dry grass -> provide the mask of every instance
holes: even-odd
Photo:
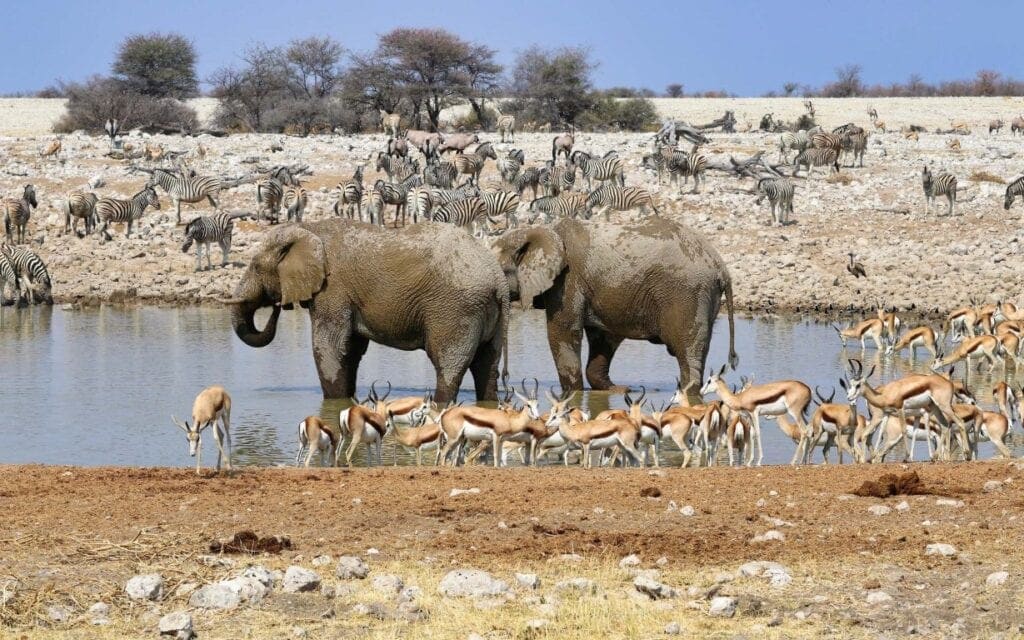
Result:
[[[1006,184],[1005,180],[998,176],[989,172],[982,170],[977,170],[972,172],[969,178],[971,181],[978,182],[986,182],[998,184]]]
[[[826,178],[826,182],[833,184],[849,185],[854,180],[853,176],[848,173],[833,173]]]

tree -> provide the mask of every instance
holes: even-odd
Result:
[[[996,71],[983,69],[976,72],[976,94],[982,96],[992,96],[997,95],[999,78],[1001,74]]]
[[[62,86],[61,91],[67,98],[66,112],[54,127],[55,132],[64,133],[81,129],[97,133],[103,131],[106,120],[117,120],[122,131],[142,126],[153,125],[178,128],[187,131],[194,130],[197,124],[196,114],[192,109],[180,102],[169,98],[158,98],[135,92],[123,80],[107,77],[95,76],[84,82]]]
[[[418,115],[421,108],[425,110],[432,129],[438,129],[441,110],[461,99],[477,98],[482,90],[494,85],[502,67],[493,61],[495,51],[485,46],[470,43],[443,29],[399,28],[380,36],[375,56],[381,63],[391,66],[396,72],[403,96],[412,104],[414,120]],[[474,108],[483,109],[479,103]]]
[[[573,47],[554,50],[546,50],[534,45],[517,56],[512,75],[512,91],[522,103],[523,109],[531,119],[545,122],[575,124],[580,115],[594,104],[591,75],[596,66],[590,59],[589,51],[581,47]]]
[[[861,78],[862,66],[854,64],[847,64],[835,69],[836,80],[832,83],[826,85],[822,92],[825,97],[853,97],[863,94],[863,84]]]
[[[789,97],[793,96],[799,87],[799,83],[789,81],[783,84],[783,88],[784,96]]]
[[[293,40],[284,51],[284,58],[290,72],[290,78],[296,90],[307,98],[324,98],[333,93],[341,75],[340,63],[344,50],[340,43],[329,37],[310,37],[305,39]]]
[[[124,82],[132,91],[159,98],[169,97],[181,99],[197,95],[198,83],[195,70],[196,52],[191,42],[177,34],[150,33],[130,36],[121,43],[112,70],[116,78]]]
[[[671,98],[678,98],[683,97],[684,93],[684,88],[683,84],[679,83],[672,83],[666,86],[666,95]]]
[[[220,101],[215,119],[220,125],[228,127],[239,127],[254,131],[263,131],[265,117],[276,105],[288,98],[286,91],[290,74],[283,55],[279,49],[258,44],[249,48],[243,55],[245,66],[241,69],[229,67],[218,70],[212,75],[210,82],[213,86],[211,94]]]

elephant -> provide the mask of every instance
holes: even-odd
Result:
[[[586,377],[593,390],[623,391],[608,378],[611,361],[623,339],[639,339],[664,345],[679,364],[680,387],[702,378],[715,320],[724,294],[728,309],[730,365],[737,366],[731,277],[720,255],[700,233],[663,217],[649,217],[639,222],[621,225],[564,218],[555,224],[507,231],[491,245],[508,280],[513,302],[546,310],[548,341],[563,390],[582,390],[581,343],[585,333],[589,348]],[[690,387],[691,402],[698,400],[695,387]]]
[[[267,232],[237,287],[233,298],[227,299],[235,333],[247,346],[264,347],[274,339],[279,313],[298,304],[310,312],[313,353],[325,399],[353,397],[358,367],[370,341],[404,350],[424,349],[436,370],[435,400],[441,403],[454,399],[467,369],[472,372],[477,400],[497,400],[498,362],[504,352],[507,370],[507,339],[510,299],[507,281],[492,254],[463,230],[449,225],[412,225],[396,230],[349,220],[336,219],[287,225]],[[270,318],[262,330],[255,328],[254,313],[261,307],[273,307]]]

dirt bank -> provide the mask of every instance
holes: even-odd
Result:
[[[200,637],[284,637],[297,625],[312,638],[356,632],[371,638],[401,635],[464,638],[473,633],[496,638],[522,637],[531,621],[540,619],[549,637],[653,637],[675,621],[689,638],[711,633],[789,637],[905,635],[989,637],[996,632],[1014,634],[1021,623],[1021,469],[1005,462],[916,466],[926,495],[863,498],[849,495],[866,480],[911,468],[897,465],[790,468],[670,470],[469,469],[244,470],[231,477],[196,477],[191,471],[164,469],[92,469],[30,466],[0,468],[0,501],[6,522],[0,545],[0,582],[11,594],[0,606],[0,624],[28,636],[93,637],[154,636],[157,619],[168,612],[191,609]],[[195,588],[239,575],[251,563],[273,571],[296,565],[318,572],[326,592],[283,594],[279,584],[259,602],[218,613],[188,605]],[[438,594],[438,583],[449,570],[462,567],[484,569],[513,587],[499,599],[452,599]],[[207,557],[209,542],[248,529],[263,535],[287,536],[294,547],[277,555]],[[164,577],[163,595],[152,602],[129,600],[123,589],[130,576],[152,572]],[[362,556],[371,571],[366,581],[336,578],[334,568],[341,555]],[[655,571],[644,575],[676,591],[656,601],[637,595],[632,577],[643,568]],[[732,618],[709,617],[710,596],[731,597],[738,611]],[[765,577],[737,576],[737,569],[749,560],[781,563]],[[93,626],[88,609],[97,601],[110,606],[107,626]],[[397,595],[380,575],[395,575],[420,591]],[[538,574],[539,590],[519,585],[513,572]],[[934,542],[952,546],[930,555],[925,549]],[[559,582],[583,579],[582,592]],[[636,566],[618,564],[628,554],[637,554]],[[475,490],[452,496],[453,489]]]

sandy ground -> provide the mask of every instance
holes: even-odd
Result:
[[[530,638],[529,622],[542,619],[539,637],[657,637],[669,623],[679,623],[684,637],[819,637],[827,633],[841,637],[1015,637],[1024,622],[1022,610],[1020,465],[1003,462],[915,466],[927,495],[872,498],[850,496],[865,480],[908,470],[906,465],[696,470],[461,469],[243,470],[230,477],[197,477],[187,470],[0,467],[0,501],[6,521],[0,543],[0,582],[9,594],[0,601],[0,625],[30,638],[155,636],[156,621],[165,613],[189,609],[190,592],[202,585],[239,575],[247,565],[259,564],[274,572],[295,564],[318,572],[327,591],[288,595],[278,585],[260,601],[227,614],[191,608],[200,638],[280,638],[301,631],[316,639],[356,633],[362,637]],[[454,568],[479,568],[514,586],[503,599],[451,599],[437,593],[440,578]],[[277,555],[209,556],[208,543],[244,530],[289,537],[294,547]],[[164,595],[153,602],[129,600],[123,589],[129,577],[138,573],[160,573],[164,579]],[[360,555],[371,567],[367,580],[336,579],[334,566],[341,555]],[[632,578],[641,571],[677,592],[657,602],[636,593]],[[749,561],[777,561],[791,580],[737,575],[738,567]],[[732,597],[738,606],[734,618],[709,617],[710,596]],[[373,581],[387,573],[420,590],[402,597]],[[110,606],[107,625],[95,626],[88,608],[98,601]],[[541,583],[537,590],[518,585],[514,573],[536,573]],[[953,556],[927,555],[926,546],[935,543],[953,545]],[[578,578],[594,581],[580,594],[559,582]],[[782,540],[751,542],[768,531],[780,531]],[[627,554],[638,555],[636,567],[619,567]],[[63,623],[52,620],[56,606],[67,617]],[[452,496],[452,489],[475,489],[479,492]],[[880,516],[868,509],[890,508]]]

